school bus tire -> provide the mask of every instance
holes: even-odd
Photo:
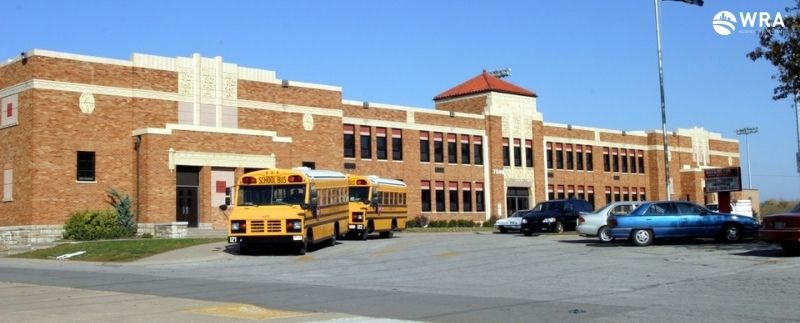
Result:
[[[245,244],[243,243],[239,243],[239,254],[242,255],[246,255],[250,254],[251,250],[251,248]]]
[[[334,226],[334,232],[331,238],[330,239],[329,243],[331,247],[335,246],[337,242],[337,238],[339,235],[339,225],[337,222]]]

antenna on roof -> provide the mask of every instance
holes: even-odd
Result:
[[[488,73],[495,77],[500,78],[502,78],[507,77],[511,75],[511,69],[509,68],[504,68],[502,69],[495,70],[488,72]]]

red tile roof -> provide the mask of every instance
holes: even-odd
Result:
[[[467,95],[488,92],[498,92],[533,97],[537,97],[537,95],[533,92],[500,79],[490,74],[485,69],[481,74],[448,90],[443,92],[435,97],[434,100],[439,100]]]

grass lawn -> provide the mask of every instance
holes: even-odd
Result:
[[[187,238],[185,239],[145,239],[113,240],[93,241],[69,243],[64,243],[47,249],[43,249],[11,256],[9,257],[36,259],[54,259],[58,256],[77,252],[85,250],[84,254],[68,258],[71,260],[86,261],[109,262],[129,262],[157,254],[177,249],[203,244],[225,241],[225,238]]]

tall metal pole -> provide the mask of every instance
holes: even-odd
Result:
[[[748,127],[744,128],[736,129],[736,135],[745,135],[746,141],[747,166],[748,176],[748,188],[752,189],[752,181],[750,156],[749,145],[749,134],[754,134],[758,132],[758,127]]]
[[[796,115],[797,142],[798,148],[796,155],[796,159],[797,169],[798,173],[800,173],[800,96],[796,93],[795,92],[794,97],[795,104],[794,104]]]
[[[660,93],[662,127],[663,146],[664,154],[665,172],[666,192],[667,200],[671,200],[671,184],[670,167],[667,130],[665,97],[664,83],[661,42],[660,17],[660,0],[654,0],[656,22],[657,42],[658,64],[659,73]]]

